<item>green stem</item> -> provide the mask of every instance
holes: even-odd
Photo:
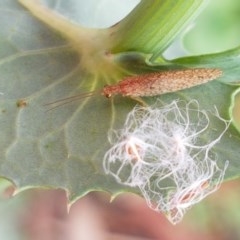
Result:
[[[124,19],[119,24],[107,29],[93,29],[85,28],[80,25],[72,23],[61,15],[43,5],[39,0],[18,0],[21,4],[31,11],[32,14],[40,20],[66,37],[74,48],[78,51],[81,56],[83,67],[95,73],[115,72],[116,67],[111,58],[111,53],[117,53],[131,51],[135,51],[153,55],[151,60],[160,55],[182,29],[193,19],[208,0],[142,0],[140,4]]]
[[[112,28],[112,46],[111,48],[112,52],[134,51],[138,51],[146,53],[152,53],[156,56],[165,50],[178,33],[183,30],[186,26],[199,12],[206,4],[209,0],[189,0],[185,1],[181,0],[142,0],[140,4],[123,20]]]

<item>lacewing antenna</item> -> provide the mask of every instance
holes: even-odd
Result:
[[[47,103],[42,106],[54,106],[49,109],[45,111],[47,112],[50,111],[65,105],[70,103],[84,98],[91,97],[101,92],[102,91],[96,90],[95,91],[91,91],[89,92],[83,93],[73,96],[61,99],[48,103]]]

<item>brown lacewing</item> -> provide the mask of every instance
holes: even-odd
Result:
[[[217,68],[196,68],[192,69],[172,70],[167,71],[157,72],[148,73],[140,75],[126,77],[116,84],[110,85],[103,87],[103,89],[80,94],[79,95],[66,98],[58,100],[54,102],[46,104],[45,106],[60,103],[58,105],[50,109],[50,110],[66,104],[79,99],[92,96],[96,94],[100,94],[108,98],[114,95],[119,94],[126,96],[135,98],[140,97],[154,96],[189,88],[202,84],[215,79],[222,75],[222,71]]]

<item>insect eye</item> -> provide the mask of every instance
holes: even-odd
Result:
[[[110,98],[112,95],[108,93],[106,94],[105,95],[106,98]]]

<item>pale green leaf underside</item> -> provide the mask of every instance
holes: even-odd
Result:
[[[110,128],[121,128],[127,114],[137,103],[133,100],[119,96],[110,100],[100,95],[80,100],[47,112],[48,108],[45,104],[62,98],[97,89],[101,89],[106,84],[119,80],[118,76],[96,75],[87,71],[83,66],[81,57],[64,39],[34,18],[19,5],[13,1],[1,1],[0,6],[0,93],[0,119],[1,132],[0,139],[0,175],[12,181],[21,189],[40,186],[46,186],[66,189],[72,200],[92,190],[103,190],[116,193],[127,189],[119,185],[110,177],[105,175],[102,168],[103,155],[109,147],[107,133]],[[174,99],[198,99],[201,108],[211,110],[216,106],[221,116],[228,117],[228,107],[230,106],[231,94],[237,87],[224,84],[223,81],[230,82],[236,80],[239,73],[237,67],[240,62],[239,48],[225,53],[192,58],[179,59],[172,62],[166,61],[164,66],[152,66],[145,63],[146,55],[134,53],[119,54],[114,56],[113,61],[129,73],[135,73],[180,67],[218,67],[224,69],[224,75],[220,81],[215,81],[205,85],[176,93],[163,95],[158,97],[164,102],[169,102]],[[238,164],[238,151],[240,140],[237,132],[232,126],[215,149],[219,156],[219,162],[222,166],[227,159],[231,162],[226,175],[227,179],[233,178],[239,175]],[[155,101],[157,97],[144,99],[149,103]],[[219,128],[220,132],[223,126],[213,124],[211,128]],[[26,107],[23,103],[17,105],[22,98],[27,103]]]

